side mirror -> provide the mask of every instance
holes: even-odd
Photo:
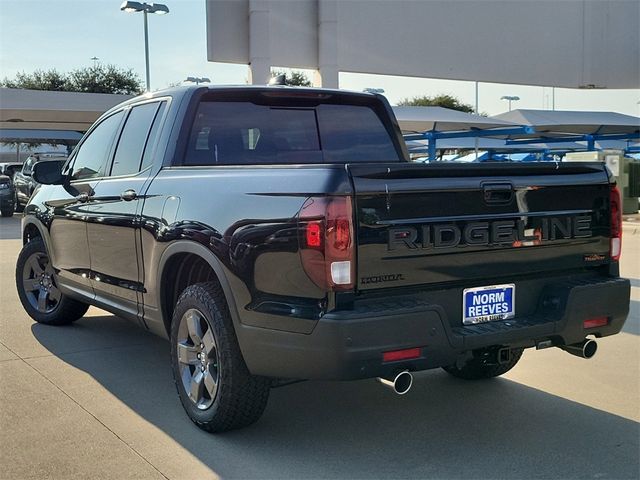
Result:
[[[57,161],[43,161],[34,164],[32,174],[32,178],[37,182],[41,184],[52,185],[61,185],[64,183],[65,177],[62,173],[62,169],[63,165]]]

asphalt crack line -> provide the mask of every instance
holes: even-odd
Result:
[[[136,455],[158,473],[166,480],[171,480],[167,476],[148,460],[139,452],[114,431],[77,401],[64,390],[31,364],[24,359],[20,357],[11,349],[1,342],[0,343],[30,368],[43,378],[80,408],[112,434]]]

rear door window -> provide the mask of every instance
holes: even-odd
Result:
[[[142,171],[149,167],[153,162],[153,154],[155,150],[155,147],[159,137],[161,124],[167,104],[167,101],[162,101],[155,115],[155,118],[144,149],[143,157],[140,169]]]
[[[260,105],[249,102],[231,101],[203,101],[199,105],[189,138],[184,164],[189,165],[271,164],[339,163],[360,162],[398,161],[400,157],[387,130],[376,112],[366,105],[322,104],[310,107],[297,107],[273,105]]]
[[[111,176],[116,176],[127,175],[137,173],[140,169],[144,150],[150,135],[151,128],[159,106],[159,102],[153,102],[133,107],[128,116],[118,142],[113,163],[111,170]]]

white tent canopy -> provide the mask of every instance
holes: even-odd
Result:
[[[539,136],[543,134],[547,136],[578,135],[627,134],[640,133],[640,118],[613,112],[567,111],[560,111],[519,109],[489,117],[493,120],[511,122],[519,125],[535,127],[536,133],[532,136]]]
[[[132,96],[125,95],[85,93],[0,88],[0,129],[23,130],[67,130],[85,132],[98,117],[107,110]]]
[[[459,131],[482,130],[497,128],[501,127],[505,128],[517,126],[513,122],[471,114],[441,107],[405,106],[394,106],[393,110],[402,131],[407,132],[416,132],[437,131],[442,132]]]
[[[61,143],[65,143],[69,142],[73,144],[77,143],[82,138],[83,134],[77,131],[61,130],[51,130],[31,129],[27,130],[17,129],[8,129],[0,128],[0,138],[2,141],[15,142],[19,141],[27,143],[30,141],[36,141],[55,140]]]
[[[437,150],[472,150],[476,148],[476,145],[479,150],[509,151],[558,150],[562,151],[569,150],[586,150],[586,145],[575,142],[547,143],[515,144],[507,144],[506,140],[491,138],[481,138],[465,137],[467,138],[438,139],[437,144]],[[417,149],[426,149],[428,145],[428,140],[411,140],[406,142],[410,151]]]

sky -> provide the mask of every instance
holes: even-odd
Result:
[[[98,57],[99,62],[133,70],[144,80],[143,15],[123,13],[119,9],[121,0],[0,0],[0,77],[13,77],[18,72],[54,68],[62,72],[93,65],[91,57]],[[207,62],[206,46],[205,0],[165,0],[165,4],[170,8],[170,15],[149,15],[151,85],[154,90],[182,81],[188,76],[209,77],[214,84],[244,84],[248,77],[248,66]],[[428,79],[346,73],[340,73],[340,87],[357,91],[367,88],[383,88],[387,97],[393,104],[404,98],[423,95],[450,94],[471,105],[475,105],[475,87],[473,82]],[[611,111],[640,116],[640,90],[582,90],[557,88],[555,92],[555,109],[560,110],[584,110]],[[492,115],[507,111],[507,103],[499,98],[505,95],[517,95],[521,100],[513,103],[513,108],[552,109],[552,88],[531,86],[479,83],[479,111]]]

